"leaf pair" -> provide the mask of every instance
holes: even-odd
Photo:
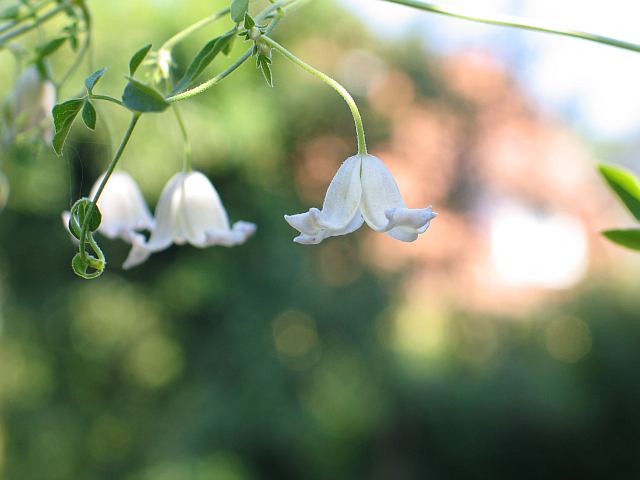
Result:
[[[55,106],[52,111],[55,129],[55,133],[52,143],[54,150],[61,157],[64,144],[77,115],[82,109],[82,116],[83,122],[89,129],[94,130],[96,125],[97,115],[95,108],[89,99],[85,98],[78,98],[69,100]]]
[[[603,176],[610,187],[636,219],[640,222],[640,181],[630,172],[621,168],[609,165],[599,165],[598,169]],[[617,229],[607,230],[601,233],[608,239],[622,246],[636,250],[640,250],[640,228],[635,229]]]

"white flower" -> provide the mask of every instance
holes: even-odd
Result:
[[[134,245],[123,267],[131,268],[145,261],[151,253],[166,249],[173,243],[180,245],[188,243],[201,248],[215,245],[232,246],[244,243],[257,229],[253,223],[238,221],[230,228],[228,217],[217,192],[206,176],[199,172],[180,172],[173,176],[162,191],[155,213],[156,224],[147,243]]]
[[[42,130],[43,139],[50,144],[53,136],[52,110],[56,103],[56,92],[54,84],[49,80],[43,78],[35,66],[28,66],[18,79],[16,88],[13,97],[12,116],[14,135],[27,132],[38,127]]]
[[[402,198],[397,185],[391,173],[381,160],[371,155],[356,155],[347,159],[342,165],[331,182],[326,194],[322,209],[312,208],[306,213],[285,216],[286,221],[301,233],[293,241],[303,244],[317,244],[326,238],[350,233],[358,229],[365,222],[375,231],[384,232],[401,241],[412,242],[429,227],[430,221],[438,215],[429,207],[422,209],[408,209]]]
[[[152,230],[156,224],[136,183],[130,175],[122,171],[113,172],[99,198],[97,204],[102,216],[102,220],[98,231],[107,237],[112,239],[119,238],[135,246],[143,245],[146,241],[145,236],[137,231],[144,230]],[[90,198],[94,197],[104,177],[104,173],[95,183],[90,194]],[[63,212],[63,221],[67,226],[70,218],[70,212]]]

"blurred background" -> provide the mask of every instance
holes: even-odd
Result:
[[[640,477],[640,384],[636,378],[640,357],[640,257],[602,240],[599,230],[633,223],[594,170],[598,160],[634,166],[640,120],[638,55],[578,41],[465,23],[369,0],[315,1],[283,20],[273,36],[303,59],[343,82],[361,105],[371,151],[388,163],[410,208],[432,204],[440,216],[416,243],[406,244],[366,229],[310,247],[293,244],[295,233],[281,217],[319,205],[339,164],[356,150],[350,111],[332,90],[275,55],[275,89],[268,88],[251,61],[206,94],[181,104],[194,146],[194,163],[217,187],[231,217],[258,223],[257,235],[236,249],[171,247],[130,272],[120,270],[128,245],[101,238],[110,266],[100,280],[82,281],[69,268],[74,251],[59,214],[92,188],[124,130],[129,115],[108,104],[101,105],[96,135],[77,123],[61,160],[35,139],[4,147],[0,165],[12,185],[9,203],[0,216],[0,479],[75,479],[178,480],[319,479],[630,478]],[[120,96],[130,55],[149,41],[157,48],[167,37],[227,3],[211,1],[113,0],[89,2],[95,18],[95,66],[109,69],[96,91]],[[145,115],[120,165],[137,180],[152,208],[165,182],[182,167],[182,141],[173,115]],[[555,2],[505,1],[483,2],[497,11],[527,14],[634,40],[629,2],[606,2],[621,9],[602,16],[603,1],[562,2],[574,7],[557,10]],[[223,21],[196,34],[175,49],[175,60],[182,69],[204,43],[229,26]],[[0,51],[0,92],[9,96],[15,79],[12,57]],[[59,95],[65,99],[80,93],[84,70]],[[71,51],[61,50],[51,68],[63,70],[71,61]],[[231,60],[220,58],[208,71],[219,71]],[[237,41],[232,57],[247,47]],[[553,11],[532,7],[545,2]]]

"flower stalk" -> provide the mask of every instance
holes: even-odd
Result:
[[[425,11],[481,23],[518,28],[528,30],[576,38],[640,53],[640,45],[626,41],[591,33],[572,29],[546,22],[529,20],[511,15],[489,14],[464,8],[444,7],[419,0],[382,0],[388,2],[402,5]]]
[[[270,46],[292,62],[330,86],[339,94],[340,94],[350,108],[354,121],[356,129],[358,152],[359,155],[366,155],[367,151],[366,142],[362,118],[354,99],[348,91],[338,82],[326,74],[316,69],[300,59],[280,44],[268,36],[264,35],[259,40]]]

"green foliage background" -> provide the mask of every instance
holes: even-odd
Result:
[[[334,287],[321,275],[319,249],[297,246],[281,214],[305,211],[293,188],[292,170],[298,139],[319,132],[341,132],[347,142],[353,141],[352,121],[341,99],[326,87],[275,58],[275,90],[266,87],[259,72],[249,63],[226,82],[182,107],[193,134],[195,166],[212,178],[233,218],[257,222],[258,234],[245,245],[234,249],[177,247],[155,255],[144,265],[126,274],[118,268],[128,249],[122,243],[101,240],[111,264],[101,280],[86,282],[75,277],[68,264],[74,252],[58,216],[101,174],[111,153],[107,125],[116,139],[125,127],[126,115],[103,104],[96,136],[76,126],[64,161],[29,145],[14,147],[2,164],[13,185],[10,204],[0,217],[0,477],[10,480],[63,479],[201,480],[253,479],[592,478],[634,478],[640,474],[636,451],[640,434],[638,366],[640,359],[639,296],[591,282],[566,302],[548,304],[525,321],[474,316],[461,310],[452,315],[447,346],[438,358],[402,356],[386,346],[383,324],[387,310],[396,300],[401,278],[381,276],[359,262],[362,232],[335,240],[359,274],[346,286]],[[96,27],[95,63],[110,67],[97,90],[120,93],[130,53],[151,40],[157,48],[169,35],[219,6],[211,1],[178,2],[113,0],[93,3]],[[302,14],[283,21],[275,36],[293,45],[311,31],[328,35],[341,44],[375,49],[389,62],[410,71],[425,96],[436,96],[444,79],[415,41],[384,45],[333,4],[318,1]],[[182,144],[172,115],[145,116],[121,164],[137,179],[153,205],[166,180],[180,168]],[[566,365],[549,357],[542,340],[547,319],[559,314],[579,316],[591,329],[594,349],[580,362]],[[476,348],[472,326],[492,324],[499,342],[493,362],[478,365],[468,353]],[[182,66],[221,26],[201,32],[176,49],[176,61]],[[386,136],[385,125],[370,121],[369,137],[374,142]],[[214,71],[227,60],[217,60]]]

